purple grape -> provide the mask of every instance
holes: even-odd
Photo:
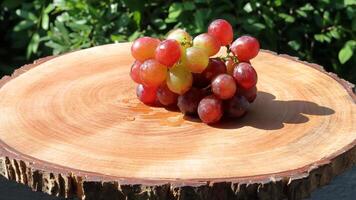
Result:
[[[246,113],[250,103],[248,101],[244,96],[235,96],[225,102],[225,110],[227,114],[231,117],[233,117],[237,118],[242,116]]]
[[[191,88],[189,91],[178,97],[178,101],[177,105],[180,110],[183,114],[192,115],[197,113],[197,109],[200,101],[205,95],[205,93],[203,90],[195,88]]]
[[[217,58],[210,58],[209,61],[209,63],[206,69],[201,73],[194,73],[193,76],[194,83],[193,81],[194,86],[201,88],[208,86],[213,79],[220,74],[222,74],[226,73],[226,66],[224,62],[221,59]]]
[[[246,90],[241,88],[239,91],[242,96],[243,96],[251,103],[256,99],[257,95],[257,87],[255,86],[250,89]]]
[[[198,114],[200,118],[203,122],[207,124],[211,124],[219,121],[223,114],[222,105],[222,101],[215,96],[213,94],[202,99],[199,104],[198,109]]]

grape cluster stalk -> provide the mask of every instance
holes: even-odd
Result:
[[[233,29],[230,23],[223,19],[217,19],[211,22],[206,33],[203,33],[193,38],[189,33],[182,29],[176,29],[169,32],[166,37],[162,40],[150,37],[141,37],[134,41],[131,47],[131,54],[135,60],[131,68],[130,75],[132,79],[137,85],[136,93],[139,100],[145,104],[150,105],[177,106],[182,113],[186,115],[197,115],[203,123],[212,124],[221,120],[223,116],[238,118],[244,116],[247,112],[249,105],[256,99],[257,93],[257,72],[251,64],[250,60],[256,57],[260,50],[260,45],[257,39],[251,36],[244,35],[234,40],[233,35]],[[226,57],[213,57],[219,52],[222,47],[227,47]]]

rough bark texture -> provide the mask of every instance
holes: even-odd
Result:
[[[1,142],[0,145],[0,174],[6,178],[28,186],[35,191],[39,191],[58,196],[69,198],[76,197],[80,199],[93,200],[124,200],[128,199],[139,200],[161,200],[165,199],[174,200],[191,200],[195,199],[206,200],[255,199],[268,200],[289,199],[293,200],[308,197],[313,190],[329,183],[333,177],[341,173],[356,163],[356,140],[353,143],[331,156],[308,166],[298,169],[275,174],[262,175],[258,177],[254,177],[223,179],[219,179],[208,181],[200,180],[182,181],[178,180],[164,181],[136,180],[132,179],[118,178],[71,169],[40,161],[17,152],[12,148]],[[353,85],[344,80],[340,79],[335,75],[324,71],[322,67],[317,65],[303,62],[308,65],[328,74],[344,86],[352,98],[356,101],[355,95],[352,91]],[[34,64],[27,65],[15,71],[11,77],[6,76],[1,79],[0,84],[1,86],[11,79],[35,66],[52,58],[48,57],[34,62]],[[300,62],[295,58],[285,55],[281,56]]]
[[[292,171],[287,176],[273,175],[260,180],[248,181],[231,180],[212,182],[196,182],[195,184],[174,182],[170,183],[144,184],[126,184],[119,181],[106,181],[104,177],[97,177],[91,180],[84,175],[74,174],[66,170],[62,170],[62,172],[51,172],[51,169],[41,169],[28,161],[24,161],[18,158],[0,157],[0,170],[1,175],[10,180],[27,185],[35,191],[44,192],[51,195],[59,196],[70,198],[76,197],[80,199],[93,200],[124,200],[128,199],[147,200],[191,200],[195,199],[204,200],[257,199],[266,200],[289,199],[301,199],[309,196],[311,192],[320,187],[329,183],[333,177],[341,173],[356,163],[356,148],[353,148],[328,162],[323,163],[318,166],[310,166],[308,170],[293,173]]]

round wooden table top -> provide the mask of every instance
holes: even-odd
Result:
[[[261,52],[252,62],[259,76],[257,98],[244,118],[226,121],[210,126],[193,119],[184,117],[181,113],[144,105],[137,100],[135,92],[136,85],[128,76],[133,59],[130,54],[130,43],[121,43],[101,46],[62,55],[42,63],[4,84],[0,90],[0,140],[18,153],[61,167],[124,178],[159,180],[194,179],[205,180],[214,179],[255,177],[283,173],[313,165],[323,160],[332,158],[354,146],[356,137],[356,108],[353,95],[348,92],[343,85],[327,74],[306,64],[265,51]]]

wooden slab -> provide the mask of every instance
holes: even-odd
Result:
[[[128,75],[133,59],[130,55],[130,42],[96,47],[46,59],[21,69],[11,77],[3,77],[0,92],[0,137],[2,146],[0,171],[3,176],[28,185],[36,190],[67,197],[74,196],[84,199],[147,199],[150,195],[159,199],[226,199],[243,198],[280,199],[284,198],[299,199],[306,196],[318,186],[328,183],[331,178],[356,162],[356,98],[351,89],[352,85],[324,71],[319,66],[301,62],[291,57],[263,51],[252,62],[259,76],[258,87],[258,97],[245,118],[227,121],[211,126],[189,119],[185,119],[182,114],[161,108],[149,107],[140,103],[135,97],[135,85]]]

